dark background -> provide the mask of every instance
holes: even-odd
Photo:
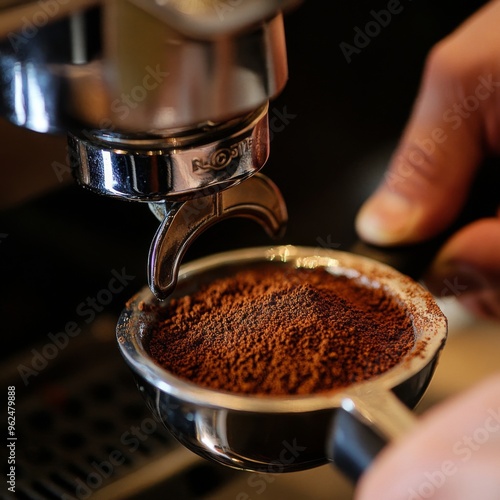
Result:
[[[289,81],[284,92],[271,103],[271,116],[293,115],[279,132],[273,134],[270,158],[263,171],[279,185],[288,204],[289,224],[286,235],[280,243],[288,243],[348,249],[354,239],[353,220],[361,203],[375,187],[410,112],[426,56],[430,48],[484,2],[401,0],[403,10],[348,64],[339,47],[340,42],[353,43],[355,26],[362,28],[373,19],[370,11],[386,9],[387,1],[370,2],[350,1],[328,3],[310,0],[285,16],[289,61]],[[0,215],[0,273],[1,333],[6,342],[1,356],[6,357],[22,348],[29,349],[47,339],[48,333],[60,331],[68,321],[82,321],[75,311],[78,305],[108,285],[112,268],[137,277],[108,307],[107,312],[118,313],[127,299],[146,283],[146,257],[157,223],[147,206],[99,197],[70,183],[28,201],[3,210]],[[272,243],[256,223],[243,219],[223,221],[205,233],[194,243],[185,260],[227,249]],[[50,160],[64,155],[63,143],[56,142],[47,159],[40,154],[36,145],[48,139],[4,125],[12,137],[3,136],[0,162],[0,179],[15,175],[26,178],[23,165],[12,164],[12,151],[24,150],[50,176],[55,176]]]

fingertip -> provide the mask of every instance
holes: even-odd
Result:
[[[418,226],[421,212],[419,206],[413,203],[401,194],[385,190],[381,190],[373,195],[361,208],[355,220],[355,227],[358,234],[361,238],[369,243],[384,246],[408,243],[418,239],[418,235],[415,231]]]

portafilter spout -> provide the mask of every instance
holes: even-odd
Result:
[[[287,218],[286,206],[276,185],[268,178],[259,172],[243,183],[223,191],[219,191],[200,199],[195,199],[180,203],[168,204],[164,202],[150,204],[150,208],[161,222],[150,249],[148,267],[148,279],[150,288],[159,300],[167,298],[175,288],[182,257],[193,240],[204,230],[220,220],[229,217],[236,216],[252,218],[261,224],[271,237],[280,237],[285,229]]]

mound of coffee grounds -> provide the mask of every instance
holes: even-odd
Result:
[[[401,306],[382,289],[364,286],[349,277],[332,275],[323,268],[309,269],[292,269],[279,266],[243,270],[232,276],[219,279],[201,288],[191,295],[173,299],[165,309],[149,339],[149,353],[156,362],[177,376],[209,388],[243,394],[284,395],[310,394],[341,388],[379,374],[394,366],[414,346],[414,331],[410,319]]]

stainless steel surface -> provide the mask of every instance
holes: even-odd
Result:
[[[259,222],[270,236],[276,238],[283,236],[286,227],[287,217],[286,205],[277,187],[272,181],[262,174],[256,174],[243,184],[240,184],[204,197],[176,204],[160,203],[150,204],[153,212],[161,222],[150,249],[148,265],[148,283],[155,296],[161,300],[165,299],[174,291],[181,261],[189,246],[198,235],[215,223],[229,217],[241,216],[251,218]]]
[[[151,137],[168,135],[164,132],[195,128],[202,124],[217,123],[246,114],[262,106],[281,91],[287,78],[287,66],[281,9],[288,2],[274,2],[271,9],[254,10],[262,15],[258,20],[251,17],[236,30],[229,30],[225,23],[232,16],[222,15],[217,38],[197,37],[182,32],[183,23],[176,23],[179,11],[168,4],[165,8],[150,9],[152,2],[120,0],[90,2],[72,1],[58,3],[52,14],[38,2],[10,2],[0,13],[0,27],[4,16],[3,38],[0,49],[2,114],[15,124],[40,132],[63,132],[75,128],[93,135],[95,131]],[[194,10],[191,15],[185,9],[182,18],[200,18]],[[205,16],[214,15],[217,5],[203,11]],[[33,24],[31,32],[25,20]]]
[[[406,307],[415,328],[417,356],[407,355],[398,365],[377,377],[339,391],[296,397],[252,397],[207,389],[177,378],[156,364],[148,354],[147,346],[149,331],[158,319],[158,310],[144,311],[143,304],[161,307],[149,289],[144,289],[129,301],[120,318],[117,328],[118,345],[125,359],[135,374],[139,388],[153,412],[182,443],[197,454],[230,467],[260,472],[298,471],[322,465],[328,461],[326,443],[336,408],[343,407],[364,419],[389,438],[398,437],[411,419],[404,403],[411,408],[419,401],[430,381],[447,335],[447,320],[437,307],[432,307],[433,298],[423,287],[393,269],[378,262],[349,253],[305,247],[284,246],[273,248],[254,248],[222,253],[192,262],[181,269],[176,294],[183,295],[190,293],[203,283],[245,267],[266,263],[279,266],[312,268],[322,266],[330,272],[349,276],[368,286],[382,286]],[[385,394],[393,390],[402,402],[398,405]],[[378,404],[385,400],[388,413],[383,419],[379,416],[385,409]]]
[[[93,3],[85,9],[80,2],[73,2],[61,9],[56,6],[54,15],[44,10],[39,2],[19,3],[18,27],[11,28],[16,12],[12,2],[0,14],[0,25],[5,14],[4,37],[0,44],[0,113],[16,125],[43,133],[70,132],[69,155],[79,183],[100,193],[131,199],[157,200],[176,195],[187,197],[196,196],[193,191],[224,182],[234,175],[235,182],[261,168],[267,159],[267,116],[262,116],[269,100],[281,91],[287,79],[287,65],[282,16],[278,5],[274,5],[272,16],[266,8],[258,22],[251,18],[237,31],[227,29],[222,19],[219,25],[220,31],[216,39],[196,38],[179,31],[183,24],[177,25],[167,14],[180,11],[170,7],[151,9],[151,2],[113,0]],[[23,24],[28,6],[34,19],[45,16],[46,20],[29,30]],[[230,154],[231,168],[213,162],[224,161],[226,152]],[[204,13],[210,14],[217,7],[213,6]]]
[[[269,154],[268,108],[267,104],[248,115],[221,125],[207,126],[190,134],[173,135],[162,138],[144,138],[133,141],[133,154],[128,148],[132,145],[131,141],[122,142],[114,136],[77,137],[74,133],[69,135],[70,154],[76,167],[75,176],[78,182],[96,193],[136,201],[179,201],[205,196],[241,182],[261,169],[267,161]]]

